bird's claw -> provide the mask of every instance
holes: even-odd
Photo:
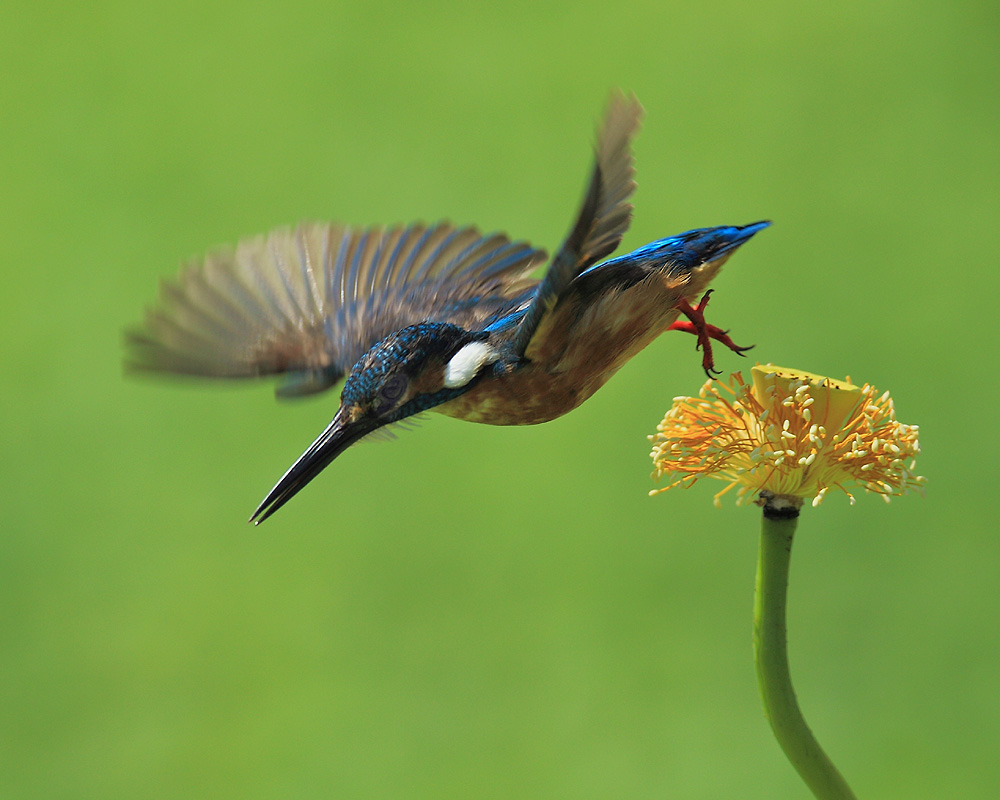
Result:
[[[737,354],[744,357],[745,352],[754,346],[740,346],[735,344],[726,331],[706,322],[704,312],[713,289],[708,289],[694,307],[685,299],[680,300],[675,307],[687,317],[689,321],[676,321],[669,326],[667,330],[678,330],[697,335],[696,349],[701,349],[703,353],[702,366],[709,379],[715,379],[723,372],[715,368],[711,343],[711,339],[715,339]]]

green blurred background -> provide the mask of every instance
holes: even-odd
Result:
[[[806,717],[861,797],[995,797],[1000,789],[1000,545],[993,501],[997,431],[975,415],[997,398],[996,258],[1000,243],[1000,25],[995,1],[942,3],[537,3],[476,4],[318,3],[7,3],[0,13],[0,305],[4,513],[0,529],[0,798],[612,798],[799,798],[807,794],[775,744],[760,710],[751,658],[750,620],[758,511],[710,503],[717,484],[651,498],[647,439],[674,395],[695,392],[704,380],[690,336],[663,336],[576,413],[535,429],[488,428],[434,416],[395,443],[354,447],[263,528],[245,525],[258,500],[332,416],[337,396],[276,405],[269,384],[230,386],[122,378],[120,336],[185,257],[302,218],[361,223],[448,219],[507,231],[551,250],[566,232],[585,180],[594,128],[612,86],[635,90],[648,114],[636,146],[639,187],[627,248],[693,227],[773,218],[776,225],[740,251],[717,281],[713,317],[760,359],[891,388],[901,421],[922,425],[927,494],[893,502],[833,495],[803,519],[791,574],[791,665]],[[725,371],[748,363],[719,351]]]

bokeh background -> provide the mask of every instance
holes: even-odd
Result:
[[[765,360],[892,389],[901,421],[921,424],[928,493],[892,502],[834,495],[802,519],[792,573],[789,645],[800,699],[814,730],[863,798],[995,797],[1000,789],[1000,553],[994,485],[1000,158],[1000,9],[995,2],[695,3],[512,2],[499,4],[99,2],[82,4],[5,2],[0,10],[0,346],[3,514],[0,523],[0,797],[8,798],[654,798],[798,798],[807,794],[773,741],[759,706],[751,657],[750,622],[758,511],[710,503],[716,484],[651,498],[647,437],[675,395],[695,392],[704,380],[690,336],[663,336],[577,412],[539,428],[495,429],[433,416],[398,442],[355,446],[264,527],[245,525],[258,500],[332,416],[336,395],[276,405],[268,383],[233,386],[122,378],[120,336],[185,257],[279,225],[328,217],[359,224],[452,218],[555,247],[570,225],[588,169],[593,132],[612,86],[636,91],[648,114],[636,146],[639,186],[627,248],[696,226],[775,220],[731,261],[716,284],[713,319]],[[719,350],[723,370],[747,363]]]

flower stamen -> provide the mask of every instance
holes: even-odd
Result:
[[[669,485],[649,492],[654,495],[677,486],[688,488],[702,476],[727,481],[729,485],[713,498],[718,506],[722,495],[736,488],[738,504],[755,499],[761,491],[813,500],[817,506],[832,488],[845,492],[853,504],[854,497],[844,486],[855,484],[888,500],[912,489],[921,490],[926,480],[914,473],[915,458],[919,453],[918,426],[898,423],[889,392],[878,395],[871,385],[862,386],[769,365],[757,365],[751,370],[752,382],[746,383],[740,373],[732,374],[729,384],[707,381],[696,397],[677,397],[650,440],[653,444],[654,479],[668,477]]]

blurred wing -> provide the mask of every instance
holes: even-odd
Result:
[[[632,208],[629,199],[635,189],[633,161],[630,146],[631,138],[638,129],[643,110],[636,98],[616,93],[611,99],[599,137],[592,176],[575,225],[552,262],[536,290],[529,307],[514,336],[512,343],[516,353],[525,354],[544,316],[552,309],[567,286],[584,270],[616,249],[629,225]]]
[[[240,243],[235,249],[224,249],[183,270],[177,281],[162,284],[160,306],[147,311],[144,326],[126,332],[126,367],[130,369],[219,377],[250,377],[291,372],[289,383],[278,394],[308,393],[332,387],[370,347],[393,331],[426,320],[449,321],[469,328],[488,316],[497,306],[534,285],[528,274],[546,255],[523,242],[511,242],[504,234],[481,235],[474,227],[458,228],[448,225],[358,229],[319,223],[279,230]]]

